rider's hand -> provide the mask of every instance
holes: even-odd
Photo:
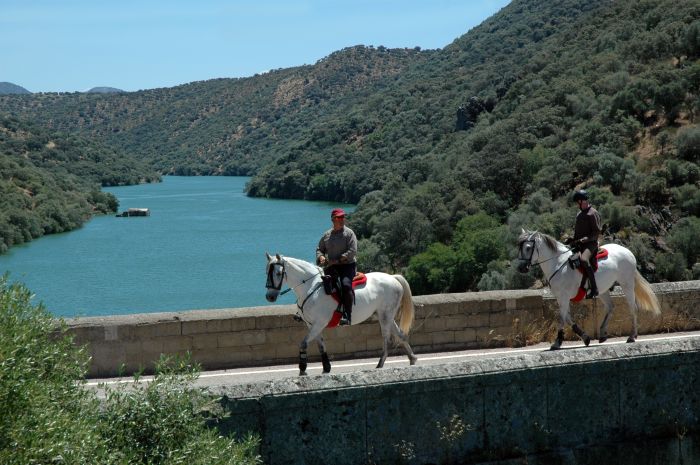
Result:
[[[321,255],[318,260],[319,265],[323,266],[325,265],[327,261],[325,256]]]

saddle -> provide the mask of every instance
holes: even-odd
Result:
[[[338,305],[327,327],[328,328],[337,327],[342,316],[342,311],[340,310],[342,305],[340,293],[340,285],[338,279],[334,280],[329,276],[323,276],[324,286],[327,294],[331,295]],[[367,280],[367,276],[363,273],[358,272],[353,279],[352,284],[353,292],[356,287],[366,284]],[[331,292],[328,292],[328,287],[326,284],[327,280],[331,282]]]
[[[569,300],[572,302],[578,302],[584,299],[586,295],[586,290],[583,285],[586,279],[585,271],[578,258],[572,261],[570,259],[570,264],[580,272],[583,276],[581,285],[578,290],[576,295]],[[608,250],[600,247],[596,255],[596,259],[592,267],[594,272],[597,272],[598,268],[598,262],[604,260],[608,257]]]

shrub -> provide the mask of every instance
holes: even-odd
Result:
[[[676,144],[679,157],[685,160],[695,163],[700,163],[700,127],[690,127],[679,131],[676,140]]]
[[[201,409],[212,400],[198,390],[189,388],[188,383],[197,376],[195,369],[166,360],[159,364],[155,380],[147,385],[134,384],[109,391],[105,402],[101,405],[94,391],[84,388],[79,382],[85,375],[89,357],[84,348],[77,347],[42,305],[31,305],[31,292],[20,284],[9,284],[7,274],[0,279],[0,413],[0,461],[3,465],[48,464],[174,464],[179,463],[217,465],[259,463],[259,457],[254,453],[258,443],[252,436],[240,442],[219,436],[216,430],[207,427]]]

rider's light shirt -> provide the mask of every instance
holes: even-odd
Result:
[[[329,260],[337,260],[341,263],[355,263],[357,251],[357,240],[354,232],[349,228],[345,226],[342,230],[338,231],[330,229],[324,233],[319,242],[316,253],[317,261],[320,256],[325,254]]]

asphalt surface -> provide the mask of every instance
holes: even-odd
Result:
[[[215,386],[244,384],[277,380],[298,376],[298,364],[283,365],[232,369],[202,372],[193,385],[205,388]],[[542,343],[537,345],[519,348],[484,349],[434,353],[417,353],[419,365],[430,365],[460,362],[468,360],[505,357],[549,350],[550,343]],[[331,353],[332,373],[347,373],[375,369],[379,357],[348,360],[334,361]],[[639,336],[638,341],[665,341],[680,338],[700,338],[700,331],[684,332]],[[135,382],[133,377],[92,379],[86,382],[87,387],[101,390],[102,387]],[[409,367],[408,358],[403,354],[388,357],[384,367]],[[585,350],[586,348],[582,342],[566,341],[560,350]],[[594,339],[590,346],[603,345],[625,344],[627,336],[608,339],[604,344],[600,344]],[[311,376],[322,374],[321,361],[309,363],[307,374]],[[151,380],[152,376],[142,376],[139,381],[146,382]],[[309,356],[317,355],[310,351]]]

